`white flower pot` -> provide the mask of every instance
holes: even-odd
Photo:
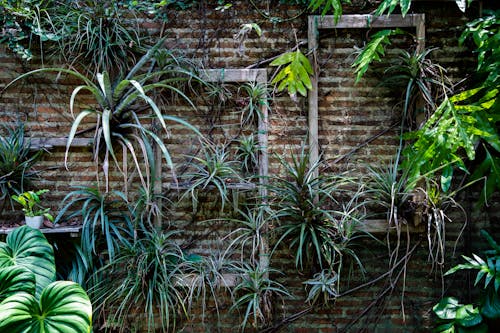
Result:
[[[43,224],[44,218],[44,216],[35,216],[31,217],[29,216],[25,216],[25,224],[29,226],[36,229],[40,229]]]

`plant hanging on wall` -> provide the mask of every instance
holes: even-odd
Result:
[[[81,80],[85,83],[73,89],[70,100],[70,111],[74,118],[68,137],[66,148],[65,161],[67,161],[70,148],[79,128],[83,125],[83,120],[94,116],[94,162],[102,165],[107,187],[110,162],[114,161],[119,170],[123,173],[127,172],[126,166],[120,166],[115,151],[118,147],[122,149],[123,154],[130,154],[143,187],[146,187],[146,178],[150,177],[148,156],[152,156],[151,151],[153,144],[160,149],[167,164],[175,175],[173,168],[173,161],[160,133],[156,133],[150,126],[151,121],[155,121],[164,132],[164,135],[169,136],[167,121],[179,123],[199,135],[199,131],[181,118],[164,114],[156,102],[148,93],[162,92],[169,91],[180,96],[195,108],[191,101],[175,84],[192,80],[201,81],[193,72],[179,67],[174,55],[170,54],[170,62],[165,56],[165,52],[159,52],[165,39],[161,39],[156,45],[151,48],[125,76],[112,81],[107,72],[97,74],[97,83],[76,71],[60,68],[44,68],[32,71],[20,76],[10,83],[6,88],[15,82],[33,74],[47,72],[66,73]],[[80,93],[85,91],[89,92],[97,105],[83,106],[81,111],[76,115],[76,100]],[[162,56],[158,62],[156,56]],[[145,167],[141,169],[141,162]]]

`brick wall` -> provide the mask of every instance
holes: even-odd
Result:
[[[396,282],[395,288],[389,292],[386,279],[341,298],[330,308],[312,310],[282,328],[282,332],[426,332],[432,324],[431,308],[441,296],[443,284],[439,274],[457,260],[451,258],[456,245],[456,253],[464,252],[464,238],[455,244],[465,218],[457,209],[447,235],[447,250],[450,260],[442,267],[432,268],[428,261],[428,250],[425,235],[412,234],[409,247],[416,246],[406,271]],[[206,68],[242,68],[263,62],[260,67],[267,68],[265,61],[307,40],[307,15],[286,20],[300,13],[298,9],[279,5],[273,7],[270,15],[285,18],[284,22],[278,23],[263,19],[247,1],[241,1],[225,12],[215,11],[216,5],[203,4],[188,11],[171,13],[168,21],[159,23],[145,18],[140,24],[153,35],[163,33],[169,36],[165,45],[184,51],[187,57],[200,62]],[[381,76],[370,72],[360,84],[355,85],[351,65],[354,51],[366,42],[368,31],[364,29],[341,29],[329,31],[320,31],[318,61],[320,68],[319,95],[320,141],[323,158],[330,163],[341,155],[346,154],[372,136],[388,128],[400,118],[401,108],[396,105],[400,94],[378,84]],[[62,78],[57,84],[47,77],[23,81],[0,96],[0,120],[7,123],[19,119],[26,122],[29,134],[35,137],[65,137],[70,129],[69,97],[76,82]],[[458,37],[466,20],[453,2],[434,3],[415,2],[411,12],[426,14],[426,47],[438,48],[431,54],[433,59],[448,69],[448,74],[455,81],[466,76],[474,67],[472,53],[464,47],[458,47]],[[281,171],[274,154],[283,156],[299,146],[307,134],[307,99],[299,98],[295,101],[283,93],[272,93],[269,127],[270,173],[275,174]],[[60,202],[71,186],[95,183],[94,169],[89,148],[71,149],[68,171],[63,167],[64,147],[54,147],[38,167],[41,171],[38,187],[51,189],[47,201],[55,212],[60,206]],[[271,264],[287,273],[277,278],[291,289],[298,299],[278,301],[273,305],[276,322],[307,308],[303,284],[304,276],[296,272],[291,255],[282,249]],[[396,126],[332,167],[333,172],[391,160],[398,145]],[[365,278],[355,275],[342,286],[344,291],[382,275],[388,269],[387,248],[371,239],[364,239],[358,244],[359,254],[367,272]],[[40,65],[36,60],[29,64],[20,63],[3,46],[0,50],[0,88],[18,75]],[[181,325],[186,332],[234,332],[238,321],[235,315],[223,311],[223,323],[219,326],[212,321],[201,322],[194,312],[194,319]],[[484,227],[498,231],[497,203],[493,202],[490,209],[472,216],[470,231],[473,245],[478,244],[477,229]],[[197,112],[184,105],[173,104],[167,107],[169,114],[181,116],[207,132],[206,117],[212,108],[201,105]],[[180,154],[192,154],[196,143],[189,132],[174,126],[169,144],[177,162]],[[182,204],[169,222],[200,233],[208,227],[192,225],[188,202]],[[259,22],[263,32],[261,38],[252,32],[242,41],[234,38],[243,23]],[[367,3],[361,3],[345,9],[345,13],[369,13],[375,8]],[[203,199],[201,215],[195,218],[210,217],[216,207],[207,199]],[[216,233],[207,238],[215,240],[223,235]],[[164,179],[171,177],[169,171],[164,169]],[[401,38],[397,43],[406,44],[412,42]],[[268,68],[269,78],[273,75],[273,68]],[[401,254],[407,249],[405,244],[401,248]],[[385,235],[377,235],[383,242]],[[206,241],[199,246],[206,249]]]

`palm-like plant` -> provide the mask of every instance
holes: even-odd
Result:
[[[151,125],[152,120],[157,122],[159,127],[168,135],[167,121],[175,122],[183,125],[192,130],[195,134],[199,134],[198,130],[180,118],[163,114],[158,105],[147,93],[151,92],[170,91],[181,96],[194,107],[191,101],[181,90],[176,87],[176,83],[192,80],[199,80],[197,76],[190,71],[179,67],[172,53],[169,62],[164,53],[159,51],[165,39],[162,39],[152,47],[148,51],[125,76],[112,81],[107,71],[97,74],[97,83],[76,71],[62,68],[44,68],[32,71],[22,75],[11,82],[8,86],[27,76],[43,72],[51,72],[66,73],[81,80],[85,83],[75,88],[70,96],[70,110],[74,120],[69,133],[66,147],[65,162],[67,162],[69,150],[76,135],[84,120],[89,117],[95,117],[94,130],[94,160],[97,164],[102,159],[103,172],[108,181],[110,159],[114,162],[121,171],[115,152],[116,147],[121,147],[124,153],[130,153],[133,162],[144,187],[149,176],[149,159],[151,146],[156,145],[161,151],[169,167],[173,169],[173,163],[169,152],[160,134],[155,132]],[[97,105],[86,106],[77,115],[75,105],[77,97],[84,91],[90,93]],[[161,56],[161,61],[157,61],[156,56]],[[144,166],[145,173],[142,171],[141,162]],[[138,158],[142,153],[143,159]]]

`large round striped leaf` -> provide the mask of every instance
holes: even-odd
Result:
[[[33,273],[28,270],[24,267],[16,266],[11,266],[10,267],[0,268],[0,303],[6,298],[16,293],[21,292],[26,292],[30,294],[35,294],[35,277]]]
[[[7,236],[6,243],[0,242],[0,269],[5,267],[14,266],[19,266],[24,267],[34,273],[36,281],[36,295],[38,296],[45,287],[55,280],[56,274],[53,248],[48,242],[43,234],[38,230],[26,226],[22,226],[14,230]]]
[[[68,281],[58,281],[49,285],[42,293],[39,301],[32,295],[25,293],[19,293],[11,296],[4,300],[0,305],[0,332],[19,333],[87,333],[91,331],[92,315],[92,309],[90,301],[86,293],[78,284]]]

